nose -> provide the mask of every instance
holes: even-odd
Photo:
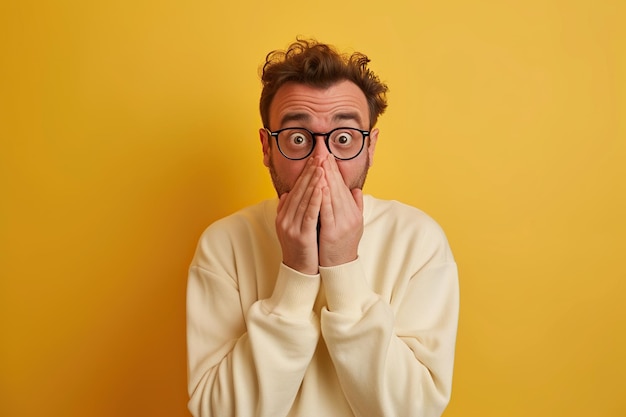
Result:
[[[325,136],[321,135],[316,135],[315,138],[315,143],[313,151],[310,156],[311,157],[327,158],[330,152],[329,151],[326,144],[325,140]]]

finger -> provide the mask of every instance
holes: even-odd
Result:
[[[335,222],[335,218],[332,199],[331,194],[329,187],[325,187],[321,190],[322,198],[320,210],[320,219],[321,227],[324,228],[330,229],[334,228]]]
[[[359,209],[359,211],[363,212],[363,195],[362,190],[358,188],[351,189],[351,193],[356,204]]]
[[[319,207],[321,203],[321,193],[318,185],[323,176],[323,169],[320,167],[316,167],[315,171],[308,184],[301,199],[296,207],[294,221],[301,221],[302,225],[305,226],[305,221],[310,220],[312,217],[316,222],[319,212]]]
[[[286,192],[279,196],[279,200],[277,210],[277,212],[281,212],[283,205],[284,207],[285,201],[286,201],[289,194],[289,192]]]
[[[320,216],[320,211],[323,199],[323,192],[321,188],[315,187],[312,191],[311,197],[309,203],[305,212],[303,216],[302,223],[302,227],[303,231],[309,231],[317,228],[318,220]]]
[[[294,218],[297,208],[306,192],[312,177],[318,168],[312,158],[306,164],[304,169],[297,179],[292,189],[289,193],[288,199],[284,202],[285,216],[290,218]]]
[[[346,204],[349,193],[349,190],[344,181],[335,158],[331,154],[328,159],[324,162],[324,166],[331,199],[333,208],[336,210],[341,210]]]

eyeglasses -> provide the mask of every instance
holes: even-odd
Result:
[[[342,160],[348,160],[356,158],[362,151],[364,147],[365,138],[369,136],[371,132],[355,128],[343,127],[338,127],[326,133],[313,132],[304,128],[284,128],[273,132],[265,128],[269,135],[275,138],[278,148],[282,155],[288,159],[293,160],[301,160],[307,158],[314,150],[316,143],[315,137],[323,136],[328,151],[337,159]]]

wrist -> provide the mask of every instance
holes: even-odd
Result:
[[[319,266],[324,267],[330,267],[337,266],[349,263],[354,261],[358,258],[358,254],[356,250],[351,251],[340,251],[336,252],[320,253],[320,257]]]
[[[319,266],[316,261],[315,263],[309,262],[304,262],[296,260],[292,260],[284,257],[282,263],[289,268],[302,274],[309,275],[315,275],[319,273]]]

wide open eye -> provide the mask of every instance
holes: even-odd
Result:
[[[346,160],[356,157],[363,149],[365,134],[358,129],[352,128],[338,128],[331,133],[328,143],[331,151],[336,158]]]
[[[343,132],[334,138],[334,143],[341,146],[349,146],[353,139],[353,138],[350,133],[346,132]]]
[[[307,137],[301,132],[293,132],[289,135],[288,140],[288,142],[290,146],[298,147],[304,145],[306,145],[307,141]]]
[[[280,131],[278,138],[278,145],[281,151],[287,158],[298,159],[306,157],[312,150],[314,142],[313,136],[306,130],[297,128],[290,128]]]
[[[334,148],[347,149],[359,144],[358,143],[357,136],[360,133],[347,129],[341,129],[332,133],[330,140],[330,146]]]

